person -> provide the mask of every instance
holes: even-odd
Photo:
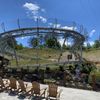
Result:
[[[90,68],[91,68],[90,65],[88,65],[88,63],[87,64],[82,64],[82,70],[81,73],[83,74],[81,76],[82,76],[82,81],[83,81],[83,83],[87,84],[88,83],[89,75],[90,75],[91,69]],[[90,68],[89,67],[90,67]]]
[[[75,65],[76,69],[75,67],[75,78],[79,80],[80,80],[80,76],[81,72],[79,66],[77,65]]]

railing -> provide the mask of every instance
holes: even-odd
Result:
[[[39,19],[36,20],[32,19],[19,19],[11,21],[6,21],[2,23],[1,23],[0,27],[0,31],[1,35],[0,36],[1,36],[0,41],[0,43],[3,41],[3,46],[2,44],[0,48],[6,48],[6,50],[4,51],[11,53],[13,56],[14,54],[13,49],[7,45],[7,41],[6,43],[5,40],[2,40],[6,37],[2,37],[2,33],[5,34],[5,32],[8,36],[9,38],[9,34],[10,32],[8,31],[17,29],[22,29],[23,32],[23,28],[31,28],[31,29],[35,27],[36,28],[38,29],[42,27],[46,27],[48,29],[53,30],[51,29],[56,30],[56,32],[61,29],[62,29],[66,30],[64,31],[69,30],[73,32],[73,35],[70,31],[70,33],[73,37],[75,41],[74,42],[70,51],[75,55],[79,57],[80,60],[83,60],[80,58],[82,58],[76,50],[75,52],[75,48],[76,48],[81,45],[82,45],[82,44],[84,41],[85,40],[81,38],[84,38],[83,35],[80,34],[84,34],[84,30],[82,25],[77,24],[74,22],[70,22],[64,21],[53,19],[49,19],[46,21],[44,21],[44,22]],[[25,57],[24,55],[18,54],[19,57]],[[74,32],[77,33],[81,33],[79,34],[74,34]],[[6,47],[8,46],[8,48]],[[2,49],[0,49],[1,51]],[[13,33],[14,35],[14,32]]]
[[[49,18],[45,21],[41,21],[41,19],[37,18],[36,20],[32,19],[28,19],[26,18],[24,19],[19,19],[7,21],[2,21],[4,22],[0,23],[0,33],[4,33],[3,32],[12,30],[20,28],[24,28],[37,27],[41,27],[56,28],[60,28],[74,30],[82,34],[84,33],[85,28],[82,27],[84,26],[77,24],[79,23],[74,22],[71,22],[58,19]]]

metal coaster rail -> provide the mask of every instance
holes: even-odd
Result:
[[[74,40],[74,42],[72,46],[71,47],[70,52],[74,54],[76,57],[77,55],[79,60],[81,59],[82,61],[82,59],[78,52],[74,50],[76,49],[76,48],[82,45],[85,39],[83,35],[76,31],[68,29],[56,28],[40,27],[32,27],[28,28],[24,28],[16,29],[9,31],[4,32],[0,34],[0,50],[1,54],[3,49],[4,54],[5,52],[10,54],[13,55],[14,55],[13,48],[10,47],[7,42],[8,39],[27,36],[32,36],[37,35],[37,29],[38,31],[38,35],[44,35],[53,33],[55,35],[59,37],[64,36],[64,38],[66,38],[65,36],[72,37]],[[19,57],[26,58],[24,57],[29,58],[31,57],[26,56],[22,55],[24,54],[17,53],[17,56]]]

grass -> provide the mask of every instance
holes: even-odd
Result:
[[[28,53],[29,56],[33,56],[33,57],[37,55],[37,52],[41,57],[45,58],[49,58],[49,57],[53,58],[57,58],[60,52],[60,50],[55,49],[57,50],[53,49],[48,49],[44,48],[46,49],[28,49],[20,50],[17,52],[22,53],[27,55]]]
[[[25,49],[17,51],[19,53],[21,53],[26,56],[31,57],[30,59],[19,59],[18,57],[18,62],[19,66],[31,65],[36,64],[37,64],[37,59],[33,59],[34,57],[37,58],[37,52],[39,56],[38,55],[39,58],[38,63],[43,64],[52,63],[56,62],[54,61],[57,60],[61,52],[62,51],[55,49],[57,50],[53,49],[46,49],[48,48],[42,49],[37,49],[39,50],[28,48],[30,49]],[[16,60],[14,59],[12,60],[11,61],[11,66],[14,67],[16,66]]]
[[[98,61],[99,60],[100,62],[100,50],[89,50],[91,51],[87,51],[83,52],[83,57],[89,60],[96,61]]]
[[[93,72],[91,72],[89,80],[90,84],[92,81],[92,75],[95,75],[95,78],[96,82],[100,82],[100,71],[95,70],[97,71]]]
[[[56,59],[57,61],[61,52],[60,50],[56,49],[50,49],[46,48],[40,49],[36,50],[38,49],[27,48],[29,49],[18,50],[17,52],[20,53],[24,54],[24,55],[32,58],[33,57],[34,58],[35,56],[36,58],[37,52],[40,57],[40,59],[38,63],[45,64],[46,63],[51,63],[55,62]],[[89,60],[95,61],[98,60],[100,61],[100,50],[90,50],[92,51],[87,51],[83,52],[83,57]],[[20,66],[28,65],[31,64],[29,65],[36,64],[37,62],[37,60],[35,59],[23,59],[25,60],[21,59],[18,58],[18,61]],[[16,66],[16,62],[14,58],[12,61],[11,59],[11,66]],[[68,54],[68,52],[67,50],[65,54],[64,52],[64,55]],[[100,66],[97,67],[100,68]]]

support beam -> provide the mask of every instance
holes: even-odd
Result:
[[[15,45],[13,39],[13,37],[11,37],[11,41],[13,46],[14,53],[16,61],[16,66],[18,67],[19,66],[18,61],[17,54],[15,49]]]

